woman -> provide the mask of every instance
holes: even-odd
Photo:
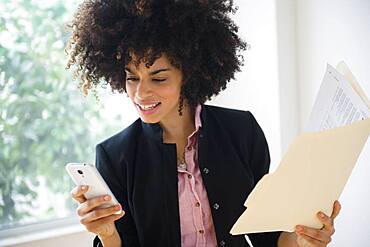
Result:
[[[81,5],[72,22],[73,33],[67,50],[70,56],[68,66],[77,65],[76,76],[81,78],[81,86],[86,93],[104,80],[115,90],[126,93],[138,111],[140,118],[121,132],[99,144],[96,149],[96,166],[121,204],[105,209],[96,208],[109,198],[101,197],[88,200],[83,196],[89,187],[77,187],[72,190],[72,197],[79,202],[78,214],[81,222],[87,230],[97,234],[93,246],[248,246],[244,236],[233,236],[229,234],[231,227],[244,210],[243,203],[260,178],[268,172],[270,159],[267,145],[263,132],[250,112],[205,105],[206,101],[223,90],[242,64],[238,51],[245,49],[246,45],[237,35],[237,27],[226,14],[235,11],[232,1],[168,0],[147,1],[89,0]],[[319,217],[324,226],[321,230],[297,225],[296,232],[273,232],[248,235],[254,246],[327,246],[334,231],[333,221],[341,209],[337,201],[330,216]],[[124,212],[118,215],[113,213],[120,209]]]

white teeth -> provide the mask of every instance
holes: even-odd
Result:
[[[156,104],[147,105],[143,105],[137,104],[139,105],[141,109],[146,110],[152,109],[153,108],[159,104],[160,103],[154,103]]]

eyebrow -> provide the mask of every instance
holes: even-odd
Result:
[[[160,69],[153,71],[149,73],[150,75],[154,75],[164,71],[169,71],[172,69],[167,68],[164,68]],[[126,70],[131,73],[133,74],[133,72],[127,67],[125,67],[125,71]]]

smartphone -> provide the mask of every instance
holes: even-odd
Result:
[[[119,204],[119,203],[111,191],[101,175],[94,165],[90,164],[80,163],[68,163],[65,168],[75,184],[76,185],[88,185],[88,191],[84,193],[85,199],[90,199],[96,197],[106,195],[111,195],[111,200],[104,203],[98,208],[104,208]],[[120,214],[121,210],[114,213],[115,214]]]

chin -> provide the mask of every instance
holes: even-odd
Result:
[[[141,121],[145,123],[152,124],[157,123],[160,121],[158,120],[149,118],[140,116]]]

